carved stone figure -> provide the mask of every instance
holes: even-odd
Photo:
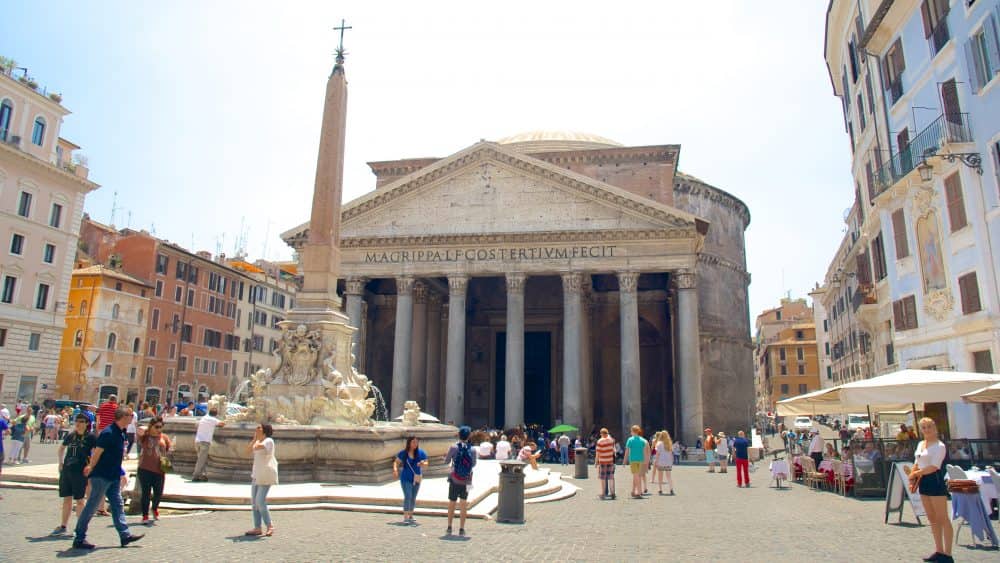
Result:
[[[404,402],[404,410],[402,422],[406,426],[415,426],[419,424],[419,419],[421,411],[416,401],[411,401]]]
[[[284,379],[288,383],[292,385],[306,385],[315,379],[318,372],[317,363],[322,345],[321,334],[317,331],[309,331],[305,325],[300,324],[292,331],[287,331],[283,334],[281,342],[275,352],[280,361],[277,371]]]

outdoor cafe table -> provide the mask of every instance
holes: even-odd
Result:
[[[991,501],[998,498],[996,488],[989,473],[985,471],[968,470],[966,473],[968,479],[976,481],[979,485],[979,492],[983,505],[988,515],[992,511]]]

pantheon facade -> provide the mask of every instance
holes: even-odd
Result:
[[[445,422],[494,427],[565,422],[587,430],[604,425],[619,435],[630,424],[640,424],[648,431],[667,428],[691,443],[706,425],[735,432],[752,421],[753,382],[744,234],[750,219],[748,207],[734,196],[677,170],[680,145],[626,146],[595,135],[539,131],[478,143],[447,157],[370,162],[377,181],[374,191],[343,205],[340,234],[343,309],[356,328],[357,366],[382,390],[393,417],[400,415],[404,401],[413,400]],[[281,235],[297,251],[308,236],[308,222]]]

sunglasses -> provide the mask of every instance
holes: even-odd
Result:
[[[158,429],[162,429],[163,427],[163,425],[155,425],[151,428]]]

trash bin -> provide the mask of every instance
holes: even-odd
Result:
[[[575,470],[574,479],[588,479],[588,450],[585,448],[575,448]]]
[[[525,463],[518,461],[500,461],[501,471],[499,477],[497,523],[524,523],[524,471]]]

